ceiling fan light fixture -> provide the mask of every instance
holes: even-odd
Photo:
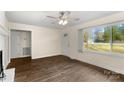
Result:
[[[59,25],[63,24],[63,20],[60,20],[59,23]]]
[[[61,20],[57,23],[59,23],[59,25],[63,25],[63,26],[67,24],[69,22],[66,20]]]
[[[63,25],[65,25],[69,22],[66,20],[65,20],[63,21]]]

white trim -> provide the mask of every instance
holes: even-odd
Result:
[[[88,52],[98,54],[108,56],[115,57],[119,57],[124,58],[124,54],[112,52],[110,51],[111,52],[107,51],[109,52],[99,51],[92,50],[90,49],[84,48],[83,53],[86,52]]]
[[[116,21],[108,23],[107,23],[96,25],[91,26],[83,27],[77,30],[82,30],[92,28],[98,27],[102,27],[114,25],[119,24],[124,24],[124,20],[118,20],[120,21]]]
[[[3,27],[0,23],[0,34],[3,35],[8,35],[9,37],[9,32],[7,28]],[[8,32],[7,33],[7,31],[8,31]]]
[[[5,30],[9,30],[7,28],[0,23],[0,27],[4,29]]]
[[[32,56],[30,55],[23,55],[25,56],[15,57],[11,57],[11,59],[19,58],[30,57]]]

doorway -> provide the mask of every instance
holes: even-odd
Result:
[[[20,58],[27,57],[31,57],[31,31],[27,31],[17,30],[11,30],[11,35],[10,33],[11,39],[11,58]]]

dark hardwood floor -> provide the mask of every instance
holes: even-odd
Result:
[[[63,56],[59,55],[61,56],[57,56],[44,58],[32,60],[31,59],[30,57],[26,58],[24,58],[12,59],[10,65],[9,63],[8,68],[16,68],[15,81],[18,82],[111,82],[109,81],[117,82],[124,81],[124,80],[120,74],[114,73],[99,67],[98,67],[75,60],[73,60],[67,57]]]

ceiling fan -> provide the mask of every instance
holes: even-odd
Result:
[[[69,18],[70,20],[69,15],[72,13],[69,11],[61,11],[60,10],[59,15],[58,17],[48,16],[45,17],[51,18],[57,20],[59,25],[61,25],[66,26],[64,25],[68,24]],[[77,20],[76,18],[75,20]]]

